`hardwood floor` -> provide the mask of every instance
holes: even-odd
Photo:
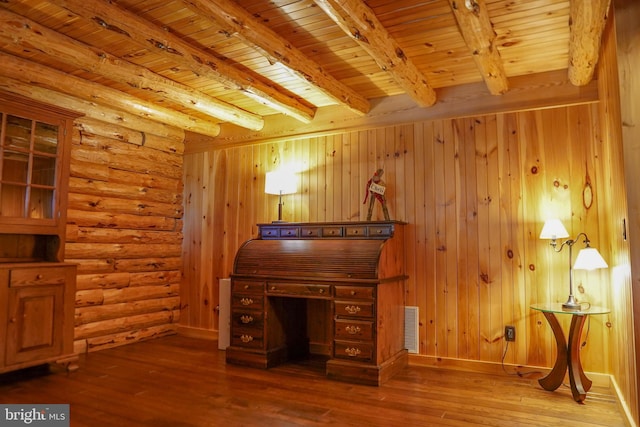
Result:
[[[110,427],[148,426],[161,427],[214,426],[411,426],[625,426],[624,420],[615,399],[607,389],[592,388],[584,404],[573,402],[569,388],[563,387],[553,393],[541,389],[536,380],[507,375],[500,376],[444,370],[424,367],[410,367],[380,387],[363,386],[329,380],[324,377],[321,364],[312,362],[289,363],[266,371],[225,364],[224,352],[217,349],[217,343],[179,336],[173,336],[92,353],[81,358],[79,370],[68,374],[59,367],[32,369],[0,376],[0,403],[43,404],[70,403],[71,426]]]

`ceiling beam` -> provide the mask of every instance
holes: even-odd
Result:
[[[486,84],[491,94],[498,95],[508,92],[508,81],[500,54],[495,44],[496,34],[491,23],[484,0],[449,0],[453,12],[460,31]]]
[[[383,71],[387,72],[406,93],[421,107],[431,106],[437,101],[435,92],[428,82],[426,77],[404,53],[402,49],[378,19],[373,11],[362,0],[313,0],[348,36],[354,40],[374,59]]]
[[[225,31],[231,36],[236,37],[265,56],[272,63],[278,63],[290,70],[293,74],[312,85],[337,102],[360,114],[366,114],[370,108],[369,101],[357,92],[342,83],[330,75],[317,63],[308,57],[285,39],[269,28],[262,24],[252,15],[233,1],[223,0],[182,0],[186,5],[202,16],[213,20]]]
[[[186,86],[158,75],[145,68],[116,57],[98,48],[87,45],[50,29],[19,15],[0,8],[0,42],[12,46],[17,46],[26,51],[38,50],[44,54],[54,57],[56,61],[61,61],[92,73],[103,76],[138,89],[142,89],[161,97],[170,103],[177,103],[188,109],[198,111],[208,116],[249,129],[260,130],[265,121],[259,116],[218,100]]]
[[[602,35],[605,25],[610,4],[610,0],[570,0],[570,22],[569,61],[568,74],[570,80],[574,85],[581,86],[590,82],[593,77],[596,65],[598,61]]]
[[[151,120],[162,125],[169,124],[173,126],[203,135],[215,137],[221,132],[219,124],[208,121],[189,115],[140,99],[119,91],[37,63],[2,52],[0,52],[0,76],[14,79],[28,85],[57,91],[88,102],[95,106],[104,106],[134,115],[141,118]]]
[[[50,2],[66,9],[72,13],[83,17],[101,28],[111,31],[150,51],[159,54],[189,70],[196,75],[217,81],[229,88],[238,91],[248,97],[281,113],[306,123],[312,121],[316,109],[304,104],[294,97],[284,94],[282,89],[241,71],[221,60],[197,48],[170,32],[108,1],[100,0],[50,0]]]

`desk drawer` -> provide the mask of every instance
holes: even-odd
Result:
[[[353,342],[336,340],[334,344],[334,357],[342,359],[356,360],[366,362],[371,362],[373,359],[373,344],[371,343]]]
[[[298,297],[308,297],[327,298],[331,298],[331,285],[329,284],[290,283],[269,282],[267,285],[267,294],[272,295]]]
[[[320,227],[301,227],[301,233],[300,237],[305,238],[316,237],[320,237],[322,234],[322,228]]]
[[[263,310],[264,306],[264,295],[240,294],[233,294],[232,297],[232,307],[237,308],[249,309],[256,310]]]
[[[352,340],[373,341],[373,321],[362,321],[342,319],[335,319],[335,339]]]
[[[347,237],[366,237],[367,235],[367,227],[363,226],[349,226],[345,227],[345,233]]]
[[[265,282],[261,281],[239,280],[233,280],[232,288],[232,292],[237,293],[260,293],[260,294],[264,293],[265,286]]]
[[[391,225],[382,225],[380,226],[369,226],[368,229],[368,236],[371,237],[391,237],[393,234],[393,226]]]
[[[374,302],[358,301],[335,301],[335,315],[339,317],[352,318],[373,318],[374,314]]]
[[[258,349],[264,349],[264,338],[261,330],[253,329],[249,330],[239,329],[232,330],[231,345],[245,348]]]
[[[322,236],[325,237],[342,237],[343,235],[343,228],[339,226],[328,226],[322,228]]]
[[[374,299],[374,287],[354,286],[335,286],[335,298],[352,299]]]
[[[278,238],[279,236],[279,228],[275,227],[263,227],[265,228],[261,228],[260,233],[261,231],[261,236],[263,239],[272,238]]]
[[[231,322],[233,328],[254,328],[262,331],[264,324],[264,319],[263,312],[258,311],[254,312],[238,310],[234,310],[232,315]]]
[[[26,268],[24,269],[14,269],[10,271],[10,287],[12,287],[46,285],[60,285],[65,283],[67,270],[64,268]]]

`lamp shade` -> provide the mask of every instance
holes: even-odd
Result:
[[[587,247],[579,251],[578,256],[577,256],[573,267],[574,269],[591,270],[603,268],[608,268],[608,265],[597,249],[591,247]]]
[[[265,178],[265,193],[279,195],[296,193],[297,189],[297,179],[295,173],[282,170],[277,171],[267,172]]]
[[[552,219],[548,219],[545,223],[539,237],[541,239],[560,239],[569,237],[569,234],[559,219],[554,218]]]

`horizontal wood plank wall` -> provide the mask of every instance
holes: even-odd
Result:
[[[171,137],[154,135],[87,118],[76,120],[71,153],[69,196],[65,259],[78,264],[75,322],[76,352],[92,351],[175,333],[180,315],[180,290],[182,263],[183,185],[182,174],[184,138],[177,129]]]
[[[205,253],[215,253],[220,261],[185,285],[200,290],[185,302],[190,314],[182,319],[192,327],[211,328],[213,323],[208,312],[217,305],[216,280],[231,274],[234,255],[242,242],[257,235],[256,223],[276,220],[278,197],[264,194],[264,173],[283,167],[297,170],[298,193],[284,196],[283,220],[292,221],[366,220],[367,206],[363,204],[366,182],[377,168],[383,168],[387,201],[392,219],[407,221],[407,261],[409,278],[406,295],[406,304],[420,307],[420,354],[436,358],[453,359],[500,362],[507,347],[503,336],[505,325],[515,325],[517,341],[509,346],[504,360],[510,364],[548,366],[554,361],[555,342],[544,316],[529,309],[531,303],[566,300],[568,293],[568,252],[554,253],[547,242],[537,239],[545,218],[559,216],[573,237],[583,230],[608,260],[610,256],[605,233],[599,229],[598,212],[607,208],[601,195],[603,162],[598,150],[598,104],[428,122],[219,149],[206,154],[186,154],[185,173],[194,175],[187,187],[214,179],[226,182],[226,194],[192,191],[186,196],[190,205],[201,212],[189,214],[186,241],[200,252],[185,254],[194,262]],[[592,316],[582,361],[587,371],[608,372],[608,355],[600,350],[611,345],[612,315]],[[608,288],[602,285],[607,272],[575,273],[578,299],[607,307],[611,302]],[[212,235],[202,235],[204,217],[223,225]],[[584,192],[593,190],[593,204],[583,204]],[[215,158],[225,158],[224,167],[210,168]],[[383,219],[382,211],[377,203],[373,219]],[[559,316],[568,327],[569,316]],[[203,282],[213,283],[214,288],[204,287]]]

